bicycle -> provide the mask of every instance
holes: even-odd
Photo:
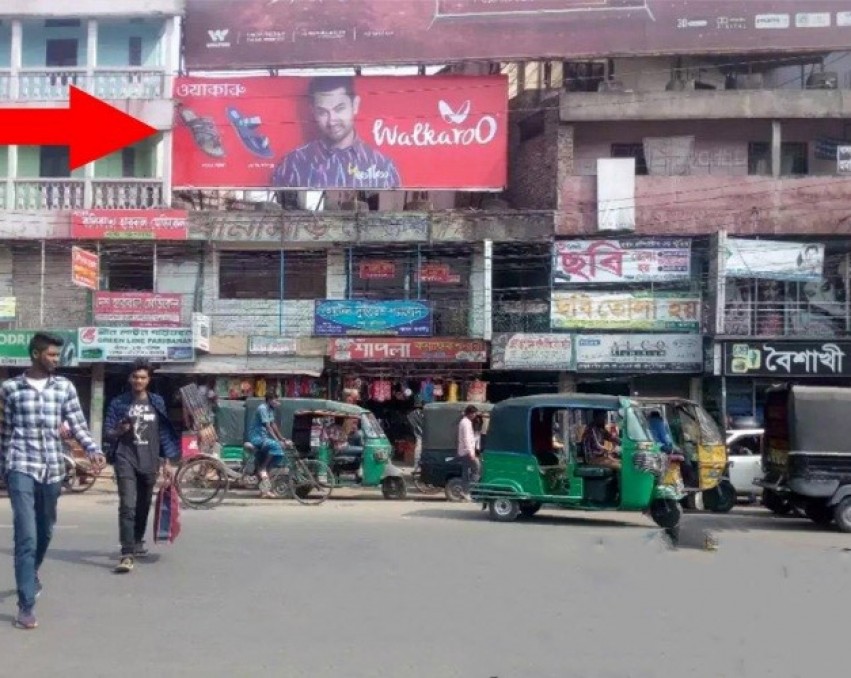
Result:
[[[232,482],[248,489],[259,487],[259,480],[254,473],[254,447],[246,442],[243,463],[236,469],[231,468],[215,456],[207,453],[201,453],[180,464],[175,477],[175,485],[182,502],[189,508],[212,508],[222,503],[230,488]],[[301,458],[294,449],[287,449],[289,462],[285,465],[271,469],[269,479],[271,492],[279,497],[293,496],[300,504],[315,505],[323,503],[330,495],[335,482],[332,470],[321,460]]]

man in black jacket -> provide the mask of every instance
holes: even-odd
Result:
[[[147,556],[144,541],[158,470],[162,469],[164,480],[169,483],[173,476],[173,469],[167,460],[177,460],[181,454],[178,436],[169,420],[163,398],[148,391],[154,370],[146,360],[138,359],[132,366],[129,380],[131,391],[112,399],[108,409],[104,427],[109,459],[114,466],[119,495],[119,531],[121,546],[121,559],[114,572],[127,573],[133,570],[134,558]]]

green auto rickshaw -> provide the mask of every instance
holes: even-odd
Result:
[[[322,399],[282,398],[276,411],[276,419],[283,436],[291,440],[302,456],[315,457],[326,463],[333,471],[335,487],[357,486],[362,487],[381,487],[385,499],[404,499],[408,493],[402,471],[391,462],[392,447],[376,418],[370,411],[355,405]]]
[[[586,511],[605,510],[647,512],[660,527],[671,529],[678,526],[682,511],[679,502],[685,495],[679,468],[680,456],[663,454],[653,440],[640,406],[631,399],[605,395],[557,394],[513,398],[497,404],[491,412],[490,425],[484,449],[481,479],[471,485],[471,497],[486,506],[493,521],[514,521],[518,516],[531,517],[545,504]],[[600,454],[600,446],[594,442],[595,459],[586,458],[585,451],[591,448],[590,441],[604,441],[610,450],[605,456]],[[608,421],[607,433],[601,433],[602,421]],[[612,444],[619,439],[619,450]],[[600,465],[604,457],[608,466]]]

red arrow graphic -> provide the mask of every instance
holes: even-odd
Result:
[[[70,147],[70,169],[76,169],[111,153],[143,140],[156,133],[156,129],[71,85],[69,107],[41,109],[33,108],[20,109],[0,108],[0,145],[54,145]]]

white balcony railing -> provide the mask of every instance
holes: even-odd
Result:
[[[9,71],[0,69],[0,101],[5,100],[9,100],[11,95],[11,75]]]
[[[73,85],[103,99],[132,99],[151,100],[164,98],[165,90],[165,73],[161,71],[128,67],[96,69],[89,76],[84,68],[57,68],[39,67],[21,69],[17,77],[19,85],[15,99],[25,101],[51,101],[68,99],[68,85]],[[0,99],[12,99],[13,91],[10,74],[0,72]]]
[[[0,177],[0,209],[6,209],[11,206],[7,205],[6,198],[7,186],[5,178]]]
[[[93,202],[92,207],[96,209],[147,209],[165,207],[163,183],[160,179],[139,179],[123,178],[121,179],[96,179],[92,181]]]
[[[154,209],[166,206],[162,179],[91,179],[89,191],[85,179],[55,178],[17,180],[14,183],[14,201],[6,200],[6,207],[24,210],[120,209]],[[4,204],[2,198],[5,185],[0,184],[0,208]]]
[[[85,181],[80,179],[50,178],[52,179],[38,179],[16,180],[14,185],[15,195],[14,207],[19,210],[67,210],[84,208]]]

